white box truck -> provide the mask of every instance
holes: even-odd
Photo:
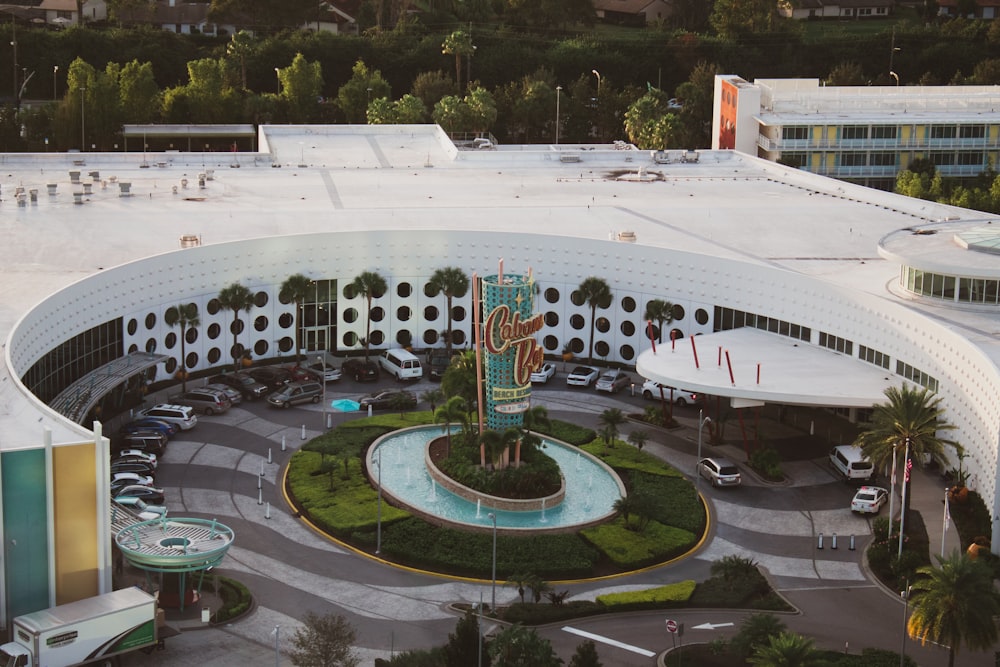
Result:
[[[139,649],[157,645],[157,599],[138,588],[126,588],[109,593],[17,617],[13,621],[12,642],[0,645],[0,667],[72,667],[108,658]]]

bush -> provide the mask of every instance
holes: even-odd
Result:
[[[642,531],[634,531],[627,528],[622,518],[611,522],[581,530],[581,536],[604,554],[617,566],[624,569],[635,569],[657,563],[685,553],[697,542],[697,536],[691,532],[668,526],[664,526],[654,521],[649,522]]]
[[[672,526],[700,536],[705,530],[707,518],[704,504],[690,481],[684,477],[653,474],[634,470],[630,475],[632,493],[640,494],[649,499],[649,518],[667,526]]]
[[[551,424],[551,429],[539,429],[538,432],[569,444],[576,446],[581,446],[594,440],[598,436],[593,429],[575,424],[558,420],[550,420]]]
[[[603,605],[610,611],[619,611],[664,608],[673,608],[686,605],[697,586],[693,580],[687,580],[655,588],[626,592],[614,593],[597,596],[597,602]]]
[[[770,481],[779,481],[784,478],[779,452],[771,446],[765,446],[757,449],[750,455],[748,462],[749,466],[764,478]]]
[[[525,603],[516,602],[501,610],[503,621],[510,623],[519,623],[525,625],[541,625],[608,612],[606,608],[595,601],[579,600],[567,602],[561,605]]]
[[[248,611],[252,603],[252,596],[248,588],[240,582],[224,577],[218,577],[217,591],[223,601],[222,606],[214,613],[212,623],[222,623],[240,616]]]
[[[972,543],[977,536],[984,536],[990,539],[992,534],[992,524],[988,510],[982,496],[975,491],[970,490],[965,503],[950,503],[949,509],[955,528],[958,532],[961,546],[965,547]]]

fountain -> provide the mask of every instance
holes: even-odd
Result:
[[[486,512],[496,515],[498,528],[514,530],[556,530],[588,525],[602,521],[614,514],[614,503],[625,494],[624,485],[614,472],[599,460],[569,445],[545,438],[545,452],[558,463],[563,472],[565,483],[565,498],[555,507],[545,502],[541,509],[516,511],[501,506],[492,507],[487,499],[467,500],[438,485],[425,468],[413,470],[408,482],[405,472],[392,467],[383,468],[381,482],[383,494],[397,504],[408,507],[418,513],[426,513],[446,522],[468,526],[485,527],[491,524]],[[372,461],[378,452],[412,461],[424,460],[428,443],[442,434],[440,426],[426,426],[390,433],[374,443],[367,456],[368,470],[374,470]]]
[[[541,514],[540,523],[543,524],[547,522],[546,517],[546,500],[544,497],[541,502]]]

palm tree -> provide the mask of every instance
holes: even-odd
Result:
[[[1000,614],[1000,594],[993,585],[992,571],[985,562],[968,558],[965,554],[957,551],[946,559],[938,558],[939,567],[923,566],[916,571],[922,576],[912,584],[910,599],[914,608],[907,624],[908,634],[925,644],[928,640],[949,646],[949,667],[953,667],[956,653],[963,642],[970,650],[987,650],[996,645],[998,633],[994,618]]]
[[[583,301],[591,308],[590,338],[588,352],[588,359],[593,363],[594,332],[596,321],[596,311],[598,307],[605,308],[609,306],[612,299],[611,290],[606,281],[600,278],[591,276],[587,278],[579,285],[578,289]]]
[[[759,667],[817,667],[826,664],[814,646],[813,640],[791,632],[786,631],[775,637],[771,637],[768,644],[758,648],[748,661],[752,665]]]
[[[522,425],[524,429],[524,436],[518,440],[515,457],[515,467],[519,467],[520,463],[522,441],[530,446],[537,446],[542,441],[531,431],[536,430],[540,427],[545,428],[551,428],[551,423],[548,417],[547,409],[543,406],[534,406],[525,411],[522,416]]]
[[[469,289],[469,279],[461,269],[454,267],[447,267],[434,271],[427,285],[434,294],[443,293],[446,300],[447,319],[446,340],[446,349],[448,357],[452,357],[452,303],[454,297],[463,298]]]
[[[168,308],[164,316],[165,321],[168,326],[172,328],[176,325],[180,325],[182,392],[186,392],[186,380],[187,376],[186,363],[186,332],[188,328],[197,328],[200,324],[200,320],[196,303],[188,303]]]
[[[786,630],[785,624],[774,615],[769,613],[753,613],[742,621],[739,630],[730,641],[731,650],[744,662],[760,647],[766,645],[770,639],[779,635]]]
[[[636,503],[633,495],[627,495],[618,498],[613,505],[613,510],[622,515],[626,529],[629,525],[630,514],[634,512],[636,508]]]
[[[456,30],[447,36],[442,44],[442,54],[455,56],[456,76],[456,83],[457,91],[461,94],[461,60],[463,56],[470,56],[474,53],[475,47],[473,46],[471,36],[463,30]]]
[[[537,578],[535,575],[528,573],[515,573],[508,576],[506,583],[517,588],[522,605],[525,603],[525,588],[530,586],[530,582]]]
[[[239,328],[239,312],[244,311],[249,313],[254,304],[253,295],[250,289],[238,282],[234,282],[220,291],[217,298],[222,308],[232,310],[234,314],[234,319],[232,327],[234,338],[233,354],[234,360],[234,370],[238,370],[238,361],[241,355],[238,346],[237,339]]]
[[[659,333],[658,340],[659,344],[663,342],[663,334],[664,324],[670,324],[673,320],[673,304],[668,301],[660,299],[655,299],[648,302],[645,310],[644,319],[647,321],[656,321]]]
[[[451,444],[451,423],[458,422],[462,427],[462,433],[464,434],[468,427],[468,415],[465,400],[460,396],[453,396],[443,405],[438,408],[434,411],[434,423],[443,423],[443,429],[446,431],[448,452],[450,456]]]
[[[226,51],[227,56],[235,59],[239,61],[241,77],[241,90],[247,90],[247,59],[253,55],[257,49],[253,35],[249,31],[241,30],[232,35],[230,42],[227,46]]]
[[[315,284],[311,279],[302,274],[297,273],[290,276],[282,283],[279,294],[280,299],[294,303],[295,307],[296,337],[296,364],[300,363],[300,350],[304,347],[302,337],[302,324],[301,317],[302,305],[306,297],[313,291]]]
[[[912,388],[904,383],[900,388],[890,387],[884,390],[889,402],[874,405],[870,427],[864,431],[854,441],[877,470],[885,470],[894,461],[894,449],[899,445],[908,446],[911,457],[919,461],[928,455],[938,462],[945,464],[944,450],[946,446],[959,447],[956,442],[938,436],[938,431],[949,430],[955,427],[943,420],[944,409],[940,405],[941,399],[936,397],[926,388]],[[903,508],[904,514],[909,508]]]
[[[641,451],[649,438],[649,434],[644,430],[637,430],[630,433],[627,440]]]
[[[381,296],[385,293],[388,287],[384,278],[379,274],[375,272],[365,271],[355,277],[351,285],[352,288],[358,296],[363,296],[366,300],[366,334],[364,339],[365,359],[367,362],[369,356],[370,340],[370,328],[372,304],[372,300]]]
[[[503,436],[499,432],[492,430],[487,430],[480,434],[479,438],[481,449],[481,460],[483,457],[483,451],[495,469],[498,458],[504,445]]]
[[[603,427],[607,434],[608,444],[613,445],[614,440],[618,438],[619,428],[626,420],[625,416],[619,408],[610,408],[603,411],[599,417],[598,424]]]

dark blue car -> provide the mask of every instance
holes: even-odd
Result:
[[[135,420],[124,425],[121,429],[122,434],[145,430],[152,430],[164,433],[168,438],[173,436],[180,430],[178,426],[174,424],[151,418],[143,418]]]

